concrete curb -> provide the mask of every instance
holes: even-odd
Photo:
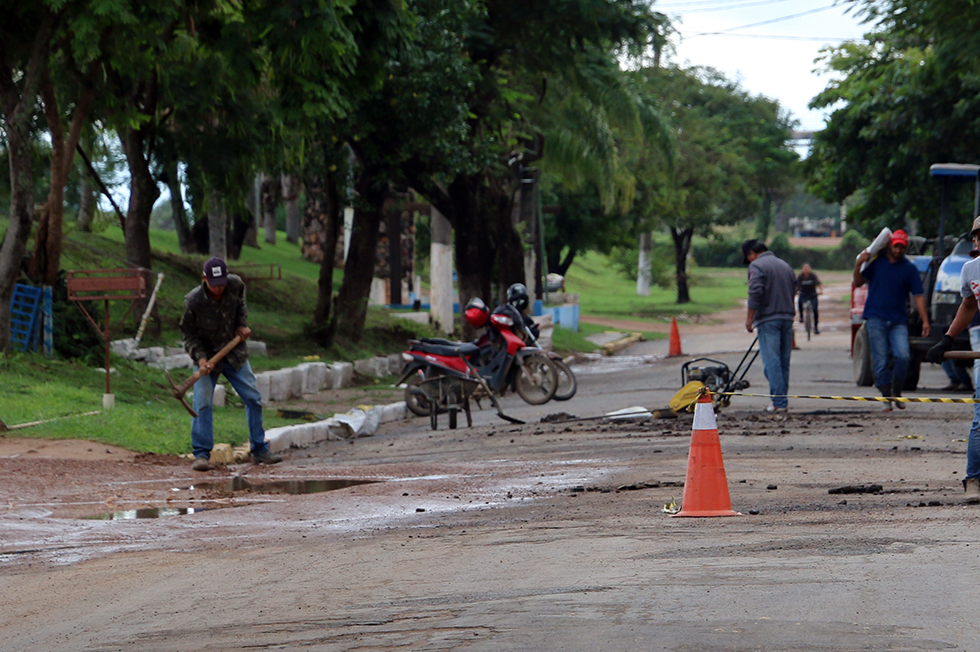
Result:
[[[625,336],[617,340],[608,343],[602,346],[602,353],[607,356],[611,355],[637,342],[642,341],[645,339],[641,333],[636,332]]]
[[[295,367],[257,373],[256,382],[264,404],[298,398],[327,389],[340,389],[352,385],[355,371],[362,375],[381,377],[400,374],[403,362],[400,354],[385,355],[352,362],[313,362],[301,363]],[[190,357],[178,347],[165,347],[135,348],[133,340],[118,340],[111,343],[112,352],[125,358],[144,362],[150,367],[168,370],[194,367]],[[249,353],[264,357],[266,348],[264,343],[249,341]]]
[[[406,419],[411,415],[404,401],[391,404],[379,406],[360,406],[342,414],[317,422],[292,425],[267,430],[265,435],[270,448],[274,452],[281,452],[291,448],[300,448],[327,440],[350,440],[360,437],[373,435],[380,424]]]

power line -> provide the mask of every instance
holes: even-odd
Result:
[[[739,34],[719,32],[692,35],[686,38],[692,38],[695,36],[717,36],[737,38],[745,38],[800,41],[817,41],[824,42],[828,41],[845,42],[868,42],[869,40],[864,37],[830,37],[808,36],[778,35],[754,34]],[[882,41],[887,39],[876,38],[875,41]]]
[[[696,13],[715,12],[732,10],[750,7],[769,5],[788,1],[790,0],[765,0],[750,2],[744,2],[744,0],[738,0],[742,4],[728,4],[719,6],[702,8],[686,9],[686,5],[675,5],[655,6],[658,9],[673,9],[673,13],[691,14]]]
[[[836,3],[826,6],[798,13],[777,18],[736,27],[716,32],[705,32],[693,35],[689,38],[700,36],[728,34],[730,32],[745,29],[772,24],[824,11],[836,7]]]
[[[746,1],[744,0],[699,0],[701,1],[685,2],[674,4],[666,4],[662,5],[656,4],[651,5],[651,8],[655,9],[672,8],[687,8],[708,5],[716,5],[720,6],[737,4]],[[779,2],[783,0],[765,0],[769,3]]]

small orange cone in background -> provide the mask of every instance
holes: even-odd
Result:
[[[673,317],[670,335],[669,346],[669,357],[674,357],[683,355],[681,347],[681,344],[679,332],[676,320],[676,317]]]
[[[742,515],[732,510],[727,480],[725,472],[716,420],[709,391],[705,389],[696,404],[692,430],[692,435],[681,511],[673,515],[679,517],[705,517]]]

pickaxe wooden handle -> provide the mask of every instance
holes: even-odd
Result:
[[[203,376],[209,373],[203,369],[199,368],[196,372],[184,382],[179,385],[175,385],[169,374],[165,369],[165,373],[173,391],[173,396],[178,399],[191,415],[196,418],[198,415],[187,403],[184,397],[185,393]],[[208,361],[212,365],[216,365],[233,349],[243,340],[240,336],[236,336]]]
[[[954,351],[949,351],[944,353],[944,359],[965,360],[973,360],[980,359],[980,351],[974,351],[956,350]]]

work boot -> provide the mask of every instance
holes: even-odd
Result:
[[[891,397],[891,389],[883,386],[877,386],[877,388],[883,397]],[[892,404],[889,400],[884,403],[884,411],[888,412],[892,411]]]
[[[192,469],[196,471],[205,472],[210,470],[210,465],[208,459],[203,457],[196,457],[192,465]]]
[[[980,478],[976,477],[967,478],[963,481],[965,493],[965,503],[970,504],[976,504],[980,503]]]
[[[901,385],[893,385],[892,390],[892,397],[902,397],[902,389]],[[895,407],[900,410],[905,410],[905,403],[898,401],[893,402]]]
[[[258,464],[276,464],[282,461],[282,457],[274,454],[267,450],[259,453],[254,452],[251,454],[253,463]]]

